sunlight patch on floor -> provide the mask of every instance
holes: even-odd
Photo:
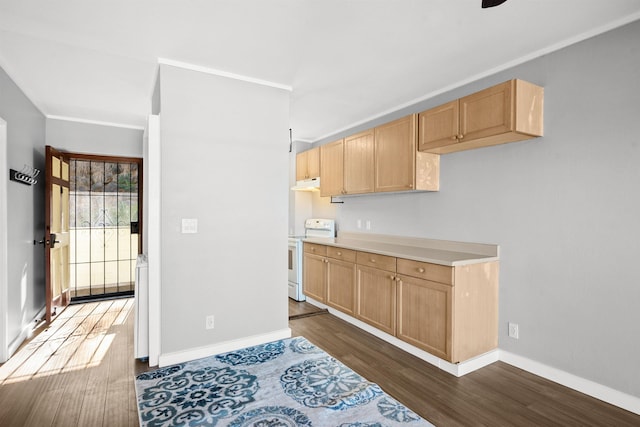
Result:
[[[62,312],[48,325],[27,342],[6,362],[0,366],[0,384],[9,384],[52,375],[100,366],[116,335],[110,328],[124,325],[134,305],[134,298],[112,300],[73,305],[68,307]]]

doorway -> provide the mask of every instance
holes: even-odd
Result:
[[[142,248],[141,230],[142,186],[142,159],[67,153],[69,161],[70,198],[69,203],[69,225],[70,237],[69,272],[71,301],[74,302],[130,295],[134,294],[136,259]]]

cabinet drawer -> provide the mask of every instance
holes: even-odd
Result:
[[[435,264],[404,259],[399,258],[397,261],[397,273],[418,278],[450,285],[453,285],[453,267],[451,267]]]
[[[357,253],[356,260],[357,264],[385,270],[396,272],[396,258],[367,252],[362,252],[358,251]]]
[[[356,262],[356,251],[337,247],[329,246],[327,248],[327,256],[331,258],[342,260],[349,262]]]
[[[323,245],[316,244],[304,242],[304,252],[318,255],[325,256],[327,255],[327,246]]]

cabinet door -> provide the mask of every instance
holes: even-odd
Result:
[[[452,286],[407,276],[399,276],[397,293],[398,303],[397,337],[436,356],[451,362],[452,348]]]
[[[296,155],[296,180],[303,180],[307,178],[308,174],[307,162],[308,156],[308,151],[306,151]]]
[[[357,318],[391,335],[395,335],[396,319],[396,283],[394,273],[388,271],[357,265],[356,304],[356,318]]]
[[[460,106],[460,131],[462,135],[460,139],[461,142],[477,139],[509,132],[513,130],[512,87],[515,81],[508,81],[503,83],[462,98],[459,100]]]
[[[339,140],[320,147],[320,190],[321,196],[333,196],[342,194],[344,189],[343,184],[343,168],[344,164],[343,149],[343,140]]]
[[[307,166],[308,178],[316,178],[320,176],[320,158],[319,147],[307,151]]]
[[[349,137],[344,139],[344,189],[347,194],[356,194],[374,192],[374,130],[369,130]]]
[[[459,102],[456,100],[446,104],[430,109],[419,114],[419,123],[418,150],[423,151],[435,148],[442,147],[458,143],[459,125]]]
[[[356,265],[352,262],[347,262],[334,259],[328,258],[327,267],[327,293],[326,304],[345,313],[353,316],[354,312],[355,296]]]
[[[413,189],[415,184],[415,155],[416,149],[417,115],[411,115],[375,128],[375,192],[398,191],[404,191]]]
[[[326,293],[326,257],[305,253],[303,263],[303,291],[305,295],[323,303],[326,301],[325,295]]]

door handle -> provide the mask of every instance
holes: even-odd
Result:
[[[50,246],[52,249],[55,247],[55,243],[56,235],[53,233],[51,233],[50,236],[50,240],[47,240],[46,244]]]
[[[56,235],[55,233],[51,233],[50,236],[50,240],[42,240],[37,243],[43,244],[46,246],[50,246],[50,248],[54,248],[56,243],[60,243],[60,241],[56,240]]]

